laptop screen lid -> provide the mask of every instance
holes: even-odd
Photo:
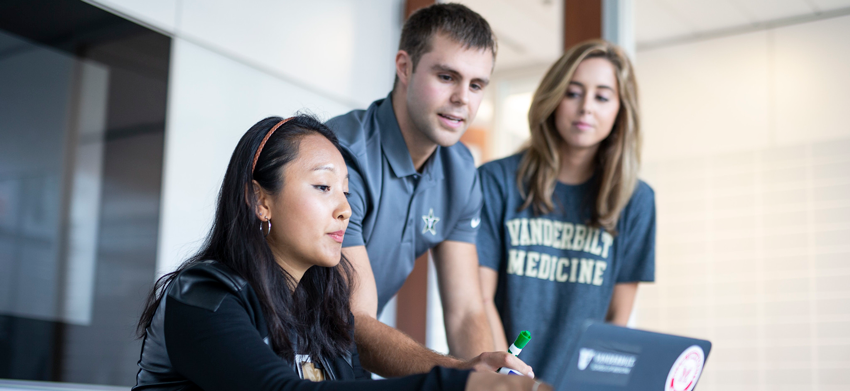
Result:
[[[633,391],[694,391],[711,348],[710,341],[626,328],[600,322],[588,321],[580,338],[577,349],[563,375],[566,381],[562,383],[565,390],[612,391],[628,390]]]

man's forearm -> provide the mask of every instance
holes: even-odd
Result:
[[[483,307],[479,311],[471,312],[464,315],[453,316],[447,313],[446,320],[447,338],[451,355],[467,360],[477,356],[484,352],[494,351],[494,340],[488,319]]]
[[[435,366],[462,368],[465,363],[452,357],[439,354],[421,345],[402,332],[386,325],[366,314],[355,314],[355,339],[359,352],[361,364],[368,370],[384,377],[396,377],[428,372]]]
[[[498,311],[493,301],[485,302],[485,309],[494,341],[494,351],[507,351],[508,347],[506,337]]]

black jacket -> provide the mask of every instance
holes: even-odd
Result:
[[[268,330],[259,301],[250,285],[227,266],[215,261],[205,261],[184,270],[169,285],[146,332],[138,365],[140,367],[133,390],[295,390],[321,389],[334,390],[463,390],[469,372],[436,367],[430,373],[382,381],[371,381],[369,374],[361,367],[355,346],[343,357],[318,359],[330,381],[316,383],[300,379],[293,364],[289,364],[274,353],[268,344]]]

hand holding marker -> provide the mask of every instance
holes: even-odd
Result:
[[[515,356],[519,355],[521,351],[531,338],[529,331],[525,330],[520,333],[513,344],[508,348],[508,352]],[[522,375],[522,374],[511,369],[506,367],[502,367],[496,372],[503,374],[518,375]]]

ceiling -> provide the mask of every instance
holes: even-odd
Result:
[[[716,34],[732,30],[755,29],[785,20],[812,18],[833,11],[850,7],[850,0],[635,0],[635,34],[638,48],[656,46],[668,42]]]
[[[638,49],[658,46],[667,43],[737,31],[762,28],[776,23],[813,18],[839,10],[850,10],[850,0],[632,0],[634,5],[635,35]],[[498,71],[551,64],[561,53],[563,10],[563,0],[453,0],[464,4],[481,14],[488,20],[499,38]]]
[[[561,54],[563,13],[563,0],[451,0],[461,3],[478,12],[487,20],[497,35],[499,48],[498,56],[496,70],[511,69],[551,63]]]

